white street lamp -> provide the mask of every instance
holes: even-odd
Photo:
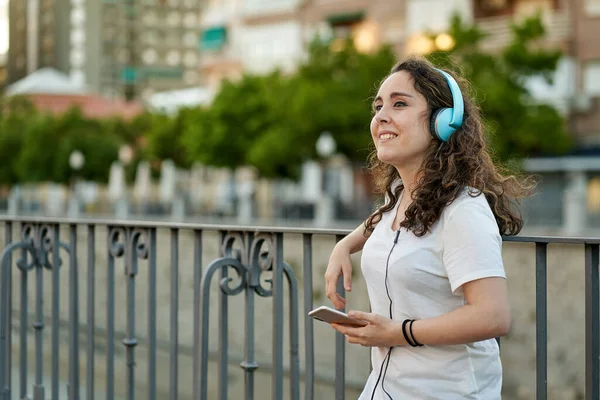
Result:
[[[132,161],[134,154],[133,149],[128,145],[124,145],[120,147],[119,152],[119,160],[120,160],[122,164],[127,165]]]
[[[324,161],[321,167],[323,169],[321,173],[321,187],[323,190],[318,200],[316,205],[315,222],[321,226],[325,226],[335,219],[334,201],[330,192],[331,184],[331,177],[326,169],[330,158],[335,154],[337,145],[330,131],[323,131],[316,142],[316,150],[318,154]]]
[[[76,171],[80,170],[84,165],[85,163],[85,157],[82,152],[78,150],[75,150],[70,154],[69,159],[69,164],[72,169]]]
[[[330,132],[324,130],[319,137],[316,143],[316,149],[319,156],[325,159],[329,158],[331,156],[335,153],[337,146],[335,140]]]
[[[68,208],[67,212],[70,217],[74,217],[78,216],[80,207],[78,190],[77,177],[75,176],[71,184],[71,193],[69,197]],[[77,150],[73,150],[69,157],[69,164],[72,170],[76,173],[84,166],[85,162],[85,157],[81,151]]]

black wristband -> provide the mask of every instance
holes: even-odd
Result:
[[[412,329],[412,326],[415,320],[410,320],[409,330],[410,334],[411,337],[414,344],[413,348],[414,347],[420,347],[424,345],[422,344],[420,344],[416,339],[414,336]]]
[[[413,342],[409,337],[406,330],[406,326],[407,324],[412,322],[414,320],[406,319],[405,319],[402,324],[402,330],[405,340],[409,345],[413,347],[417,347],[417,345],[413,343]]]

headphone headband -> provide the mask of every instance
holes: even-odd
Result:
[[[460,128],[462,125],[464,113],[464,104],[462,94],[460,88],[457,83],[451,75],[440,69],[436,69],[443,74],[447,81],[451,91],[453,99],[453,113],[452,118],[449,125],[456,129]]]
[[[459,86],[452,76],[444,71],[436,68],[445,78],[449,86],[452,95],[453,103],[452,108],[442,108],[437,110],[432,114],[431,125],[431,131],[434,136],[443,141],[446,142],[453,133],[462,126],[464,115],[464,104],[462,94]]]

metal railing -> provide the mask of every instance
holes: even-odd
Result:
[[[169,324],[167,345],[169,362],[168,372],[168,399],[175,400],[180,397],[180,352],[180,296],[188,282],[182,279],[180,256],[186,253],[192,261],[192,348],[192,398],[208,399],[210,361],[218,365],[217,394],[221,400],[229,395],[229,311],[231,298],[244,293],[243,312],[243,359],[240,365],[244,372],[243,397],[253,399],[257,390],[255,379],[258,366],[256,354],[256,298],[272,298],[272,337],[271,394],[274,399],[294,399],[315,397],[315,331],[312,318],[299,314],[301,292],[304,310],[313,309],[313,235],[326,235],[339,240],[349,232],[338,230],[251,227],[72,219],[3,217],[5,245],[1,256],[0,317],[0,400],[61,398],[61,325],[68,324],[68,372],[66,393],[69,399],[101,397],[97,393],[97,349],[100,338],[105,339],[105,378],[102,397],[115,399],[116,312],[122,312],[125,320],[121,351],[124,355],[124,399],[142,397],[136,389],[136,374],[145,373],[147,377],[144,398],[157,399],[157,383],[167,379],[156,370],[164,367],[157,357],[159,323],[157,285],[169,279]],[[548,395],[547,308],[547,248],[554,243],[583,245],[585,253],[585,400],[600,400],[600,356],[599,239],[540,237],[505,237],[505,241],[535,243],[536,343],[536,399],[546,399]],[[335,334],[335,399],[345,399],[347,387],[344,336]],[[300,235],[302,246],[301,285],[294,268],[286,262],[283,252],[284,234]],[[218,278],[218,324],[216,357],[210,345],[211,322],[211,283]],[[203,260],[206,232],[218,233],[217,256],[207,264]],[[158,244],[169,247],[168,276],[157,276]],[[102,292],[106,294],[105,329],[98,326],[97,296]],[[64,279],[68,281],[68,318],[61,319],[60,305]],[[45,370],[46,323],[50,325],[50,368]],[[191,248],[181,248],[180,232],[192,232]],[[116,282],[116,261],[123,263],[125,277],[118,288]],[[157,241],[157,230],[168,230],[169,244]],[[143,314],[147,335],[143,340],[136,332]],[[106,230],[105,248],[97,248],[100,230]],[[13,387],[13,368],[18,367],[18,387]],[[98,284],[98,271],[106,274],[105,286]],[[138,353],[143,342],[145,362],[139,364]],[[303,323],[304,343],[300,346],[299,325]],[[77,243],[87,241],[85,253],[79,251]],[[13,292],[20,290],[18,304],[13,304]],[[140,286],[139,277],[142,271],[148,286]],[[98,254],[106,254],[106,264],[99,262]],[[61,232],[68,232],[68,242],[61,241]],[[85,319],[80,317],[80,306],[86,306]],[[81,273],[85,273],[85,285],[79,285]],[[50,313],[43,305],[50,298]],[[18,356],[13,356],[13,346],[18,345]],[[83,388],[80,373],[83,368],[85,372]],[[139,304],[140,297],[145,299],[145,307]],[[34,353],[32,366],[28,350]],[[79,262],[84,253],[85,265]],[[33,348],[28,346],[33,335]],[[343,293],[341,281],[337,289]],[[31,299],[34,310],[28,308]]]

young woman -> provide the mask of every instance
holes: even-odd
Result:
[[[522,220],[516,208],[517,199],[529,193],[533,185],[502,174],[494,164],[486,149],[484,129],[478,108],[460,87],[451,73],[440,70],[424,59],[412,58],[397,64],[381,85],[373,104],[373,116],[370,127],[375,149],[369,159],[377,188],[385,194],[386,202],[355,230],[336,245],[331,255],[325,276],[326,294],[337,309],[345,306],[345,299],[336,292],[336,282],[342,274],[346,292],[351,290],[351,254],[362,250],[361,266],[369,294],[371,312],[351,311],[349,316],[369,322],[366,327],[332,326],[347,337],[348,342],[371,347],[373,368],[360,399],[462,399],[501,399],[502,370],[496,338],[507,334],[510,326],[510,313],[501,251],[502,243],[501,235],[515,235],[521,230]]]

